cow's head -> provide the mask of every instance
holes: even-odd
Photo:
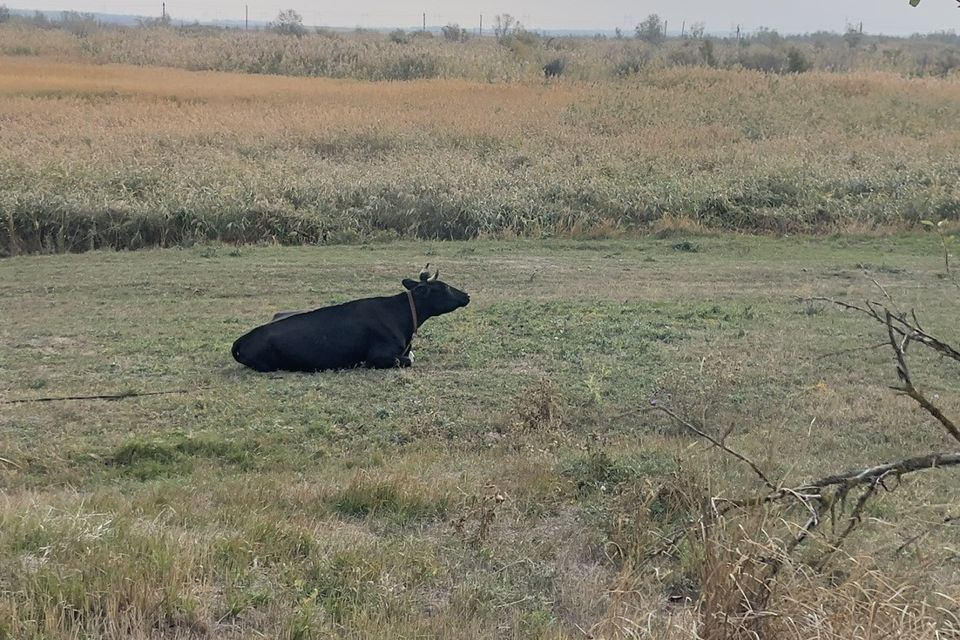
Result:
[[[428,270],[429,264],[419,273],[419,280],[403,279],[402,284],[414,297],[419,313],[425,318],[431,316],[445,314],[467,305],[470,301],[470,296],[465,292],[450,286],[438,279],[439,274],[438,270],[431,276]]]

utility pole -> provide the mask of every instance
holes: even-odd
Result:
[[[741,26],[738,24],[736,28],[736,33],[737,41],[739,42],[741,38]]]
[[[423,23],[422,31],[425,32],[426,32],[426,14],[424,11],[423,16]]]
[[[667,38],[668,28],[668,21],[664,19],[664,25],[663,32],[664,38]]]
[[[166,20],[166,15],[165,6],[165,2],[163,2],[162,5],[162,20],[165,24]]]
[[[248,31],[249,25],[249,16],[248,5],[245,5],[245,31]]]
[[[863,32],[863,23],[861,20],[859,23],[859,33],[862,34]]]
[[[681,38],[683,38],[685,34],[685,20],[682,21],[681,32]]]
[[[480,14],[479,29],[479,36],[481,36],[482,38],[483,32],[483,16],[484,15]]]

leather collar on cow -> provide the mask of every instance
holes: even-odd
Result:
[[[411,338],[411,342],[416,335],[418,328],[418,316],[413,296],[410,290],[406,290],[406,294],[409,302],[413,324],[413,332]]]

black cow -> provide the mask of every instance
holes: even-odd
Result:
[[[231,353],[238,362],[261,372],[281,370],[307,372],[354,367],[363,364],[372,368],[406,367],[412,364],[411,342],[419,326],[431,317],[451,312],[470,303],[469,295],[438,280],[438,271],[431,277],[425,267],[418,280],[403,279],[406,292],[392,296],[362,299],[309,311],[281,312],[270,323],[257,327],[235,341]]]

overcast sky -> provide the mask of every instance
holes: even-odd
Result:
[[[248,0],[250,20],[272,20],[280,9],[292,8],[299,11],[308,25],[383,27],[420,25],[424,11],[429,25],[440,25],[455,22],[465,27],[476,28],[482,13],[487,27],[497,13],[510,13],[531,29],[630,29],[648,14],[656,13],[668,21],[670,32],[680,28],[681,23],[704,22],[709,32],[727,33],[739,23],[746,29],[765,26],[789,33],[822,30],[842,31],[847,23],[863,23],[865,31],[873,33],[905,34],[960,29],[960,11],[957,0],[924,0],[915,9],[905,0],[662,0],[639,2],[620,0],[594,0],[590,2],[563,3],[550,0],[354,0],[348,2],[319,2],[307,0]],[[0,0],[12,8],[160,15],[162,0]],[[243,19],[245,0],[166,0],[167,11],[173,18],[186,20]]]

